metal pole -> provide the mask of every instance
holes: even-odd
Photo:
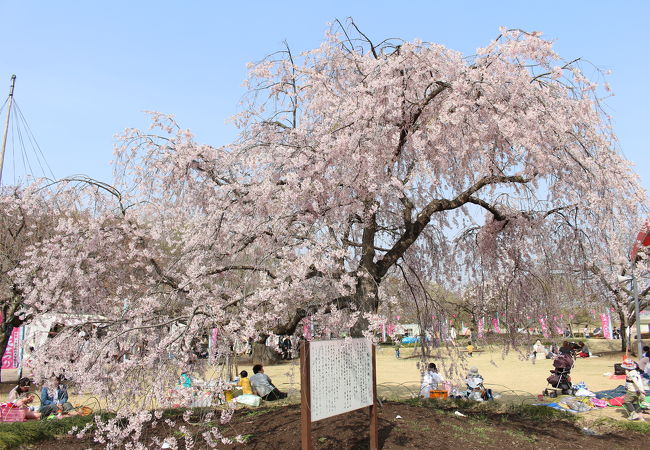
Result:
[[[632,277],[632,282],[633,294],[635,302],[636,329],[637,339],[637,358],[641,358],[643,345],[642,344],[641,334],[640,311],[637,281],[636,277],[633,272]]]
[[[5,152],[9,126],[10,114],[12,108],[13,100],[13,95],[16,77],[16,75],[12,75],[11,79],[11,83],[9,93],[8,102],[8,106],[5,125],[3,135],[2,142],[2,146],[0,152],[0,185],[2,181],[2,175],[4,159]]]

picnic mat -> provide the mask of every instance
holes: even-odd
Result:
[[[547,406],[555,409],[573,413],[579,413],[586,412],[591,410],[608,406],[613,407],[621,407],[624,402],[624,398],[626,391],[625,386],[621,385],[613,389],[596,392],[596,398],[585,397],[563,396],[559,397],[557,401],[548,403],[538,403],[535,405]],[[650,403],[650,390],[646,390],[646,396],[645,401]]]

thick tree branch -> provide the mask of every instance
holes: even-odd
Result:
[[[436,199],[427,204],[417,216],[415,222],[406,227],[402,235],[392,247],[377,264],[377,276],[382,278],[396,262],[415,241],[419,236],[429,222],[434,213],[444,211],[456,209],[469,202],[473,195],[482,188],[486,186],[501,183],[519,183],[524,184],[531,181],[521,176],[488,176],[481,179],[453,199]]]

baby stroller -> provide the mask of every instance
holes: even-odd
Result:
[[[573,360],[570,355],[562,354],[555,358],[553,362],[554,369],[550,371],[551,375],[546,380],[551,387],[549,390],[548,386],[543,392],[543,396],[557,397],[559,389],[563,395],[573,395],[575,392],[571,382],[570,372],[573,366]]]

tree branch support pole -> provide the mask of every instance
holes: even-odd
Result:
[[[638,290],[637,279],[634,274],[634,270],[636,265],[634,263],[632,273],[632,286],[635,305],[636,324],[637,346],[637,358],[640,359],[642,354],[642,349],[643,345],[641,337],[640,309],[638,294]]]
[[[311,421],[311,394],[310,371],[309,341],[305,340],[301,343],[300,351],[301,373],[301,450],[313,450],[312,430]]]
[[[378,424],[378,410],[377,399],[376,376],[376,345],[372,344],[372,378],[373,400],[373,405],[369,406],[370,424],[369,433],[370,431],[369,448],[371,450],[377,450],[379,447]]]
[[[10,117],[13,101],[13,94],[15,85],[16,75],[12,75],[11,79],[11,83],[9,92],[7,113],[6,118],[2,141],[2,145],[0,151],[0,186],[2,182],[2,175],[6,145],[8,133]]]

